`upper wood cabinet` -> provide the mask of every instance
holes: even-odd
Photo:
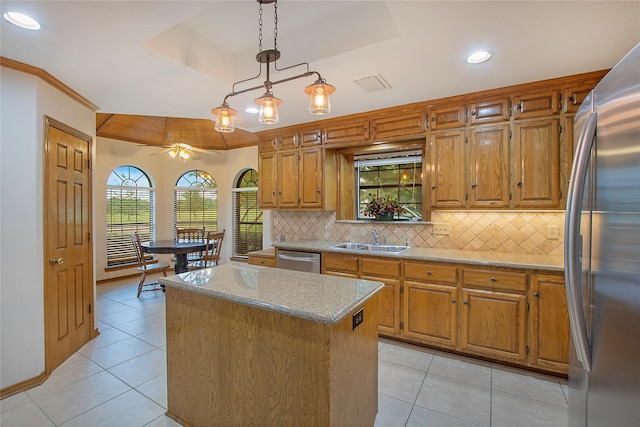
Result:
[[[321,143],[321,131],[316,129],[304,130],[285,131],[278,135],[269,135],[261,141],[258,163],[259,183],[259,201],[261,209],[335,209],[335,156],[329,155],[325,157],[325,151]]]
[[[465,130],[454,130],[442,132],[432,132],[428,148],[431,167],[430,182],[432,207],[463,207],[465,203],[464,165]]]
[[[514,207],[540,207],[555,208],[559,207],[560,192],[559,181],[559,119],[545,119],[541,120],[516,123],[514,127],[514,160],[515,178],[513,195]]]
[[[549,116],[557,114],[561,103],[559,91],[555,90],[550,91],[532,93],[530,94],[516,95],[514,99],[514,117],[516,120],[529,118]]]
[[[470,130],[469,147],[469,173],[470,181],[468,190],[470,207],[508,207],[510,202],[509,195],[509,176],[510,172],[509,161],[509,124],[502,124],[498,125],[491,125],[475,126]]]
[[[466,125],[466,116],[467,108],[463,105],[458,106],[448,106],[431,109],[429,113],[429,125],[431,130],[439,130],[463,127]]]
[[[470,107],[470,121],[471,125],[490,123],[495,122],[508,121],[511,115],[511,111],[510,107],[511,103],[509,98],[498,98],[500,99],[473,102]]]
[[[426,116],[425,112],[415,111],[417,112],[409,112],[402,114],[396,114],[388,116],[378,117],[371,119],[370,123],[371,127],[370,139],[377,141],[400,136],[408,136],[424,134],[426,130],[426,124],[425,122]]]
[[[323,129],[323,138],[325,145],[343,145],[357,143],[361,143],[369,141],[369,128],[370,124],[368,119],[354,119],[356,120],[338,123],[328,126]]]
[[[594,86],[592,85],[588,85],[586,86],[580,86],[567,89],[563,89],[563,100],[564,112],[570,113],[571,112],[576,112],[584,100],[590,93]]]

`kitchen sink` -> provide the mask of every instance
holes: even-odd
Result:
[[[368,244],[353,242],[345,242],[330,246],[329,249],[337,249],[354,250],[361,251],[380,252],[393,253],[398,254],[403,252],[410,248],[409,246],[399,245],[382,245]]]
[[[401,253],[409,249],[409,246],[399,245],[366,245],[366,248],[362,250],[366,250],[376,252],[399,253]]]
[[[338,249],[357,250],[366,250],[368,245],[362,243],[350,242],[344,242],[346,243],[342,243],[334,245],[329,247],[331,249]]]

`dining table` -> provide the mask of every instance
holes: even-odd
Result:
[[[157,254],[175,254],[175,261],[174,270],[176,274],[187,272],[187,254],[195,252],[200,252],[206,250],[206,243],[203,241],[188,241],[166,240],[156,240],[152,241],[141,243],[143,252]]]

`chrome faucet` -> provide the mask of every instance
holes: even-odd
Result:
[[[379,237],[378,233],[376,229],[369,233],[372,235],[373,241],[374,244],[377,245],[379,244]]]

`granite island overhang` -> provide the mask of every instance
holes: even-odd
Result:
[[[330,276],[233,263],[159,279],[166,289],[166,303],[168,416],[185,425],[196,426],[237,425],[301,425],[336,426],[373,426],[377,412],[377,354],[378,292],[384,285],[379,282]]]

